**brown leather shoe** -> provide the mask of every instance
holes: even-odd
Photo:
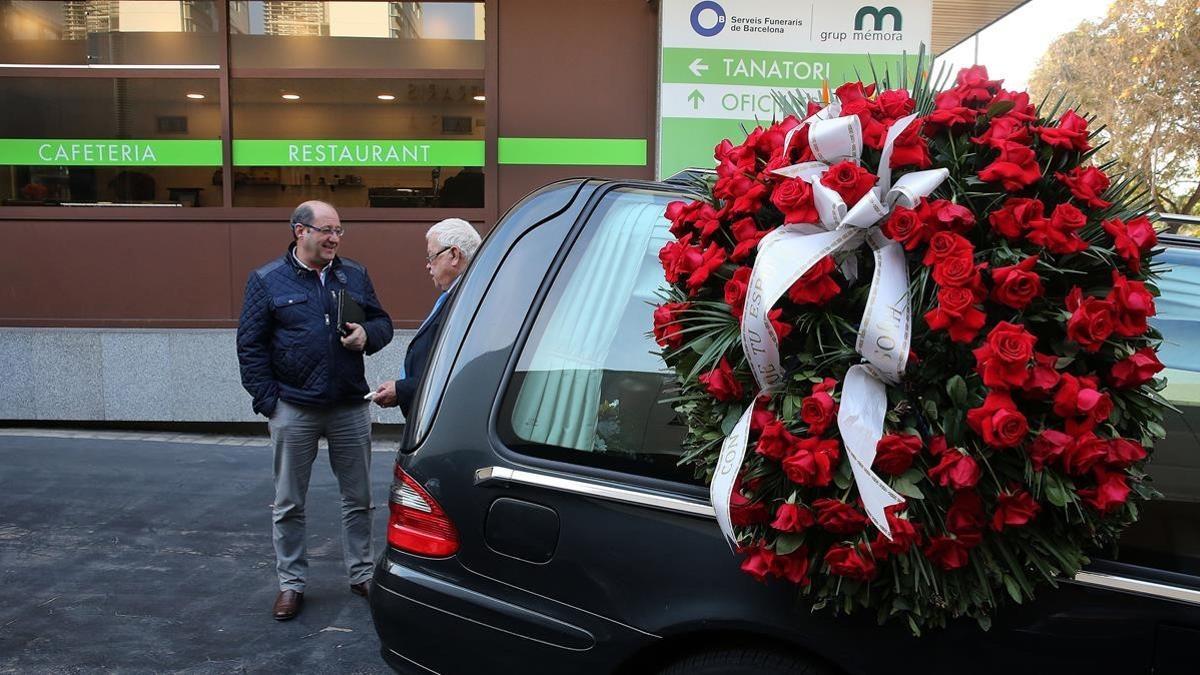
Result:
[[[366,581],[356,584],[350,584],[350,590],[355,594],[364,597],[368,597],[370,589],[370,581]]]
[[[290,620],[299,614],[303,601],[303,593],[288,589],[280,591],[277,597],[272,610],[273,618],[279,621]]]

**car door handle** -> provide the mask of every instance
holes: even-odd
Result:
[[[683,498],[645,490],[601,484],[542,473],[495,466],[481,468],[475,471],[475,486],[516,484],[530,486],[622,503],[706,518],[715,519],[715,512],[710,504],[699,500]]]

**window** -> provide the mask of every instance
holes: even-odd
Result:
[[[1139,521],[1121,538],[1118,560],[1166,570],[1200,576],[1200,456],[1194,451],[1200,442],[1200,343],[1200,248],[1170,248],[1154,260],[1170,267],[1159,283],[1162,294],[1156,301],[1157,315],[1150,321],[1165,336],[1159,359],[1167,366],[1168,387],[1163,393],[1183,414],[1167,411],[1165,422],[1168,437],[1158,443],[1149,466],[1151,482],[1165,497],[1142,505]]]
[[[11,206],[88,204],[97,203],[185,206],[222,206],[221,188],[213,183],[222,161],[219,85],[217,79],[59,78],[8,78],[0,80],[6,94],[4,106],[0,106],[0,205]],[[164,128],[163,119],[175,120]]]
[[[677,466],[686,429],[667,402],[673,380],[649,332],[657,292],[665,284],[657,253],[670,236],[663,214],[667,203],[677,196],[629,188],[606,195],[592,215],[585,234],[573,248],[540,311],[504,397],[500,420],[500,435],[509,446],[531,455],[678,480],[691,480],[690,468]]]
[[[79,0],[60,2],[28,0],[0,3],[0,63],[16,64],[107,65],[155,65],[204,64],[217,68],[221,46],[217,3],[213,0],[199,0],[140,2],[101,0]]]

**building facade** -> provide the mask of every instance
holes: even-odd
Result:
[[[520,197],[547,182],[580,174],[652,179],[655,171],[659,22],[657,2],[547,2],[524,0],[471,2],[145,1],[0,1],[0,190],[0,225],[12,252],[0,299],[0,420],[253,421],[248,399],[239,386],[233,337],[247,274],[288,246],[288,214],[301,200],[322,199],[336,205],[348,230],[341,253],[366,264],[399,332],[395,344],[367,362],[373,382],[395,376],[407,336],[420,324],[436,295],[423,267],[424,231],[443,217],[464,217],[485,231]],[[976,21],[938,36],[938,10],[971,2],[934,2],[935,38],[943,49],[1021,2],[978,2]],[[605,147],[603,164],[554,140],[582,138]],[[397,422],[398,414],[384,413],[380,421]]]

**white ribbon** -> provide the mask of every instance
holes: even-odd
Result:
[[[918,117],[914,114],[895,121],[886,136],[876,186],[849,209],[837,192],[820,183],[820,177],[835,161],[860,161],[862,146],[861,122],[857,116],[836,117],[839,110],[833,105],[810,117],[784,137],[785,152],[795,132],[809,124],[809,146],[817,160],[775,170],[778,175],[804,179],[811,184],[820,224],[785,224],[767,235],[759,244],[742,317],[741,342],[761,396],[779,390],[785,384],[777,337],[766,314],[797,280],[825,256],[856,249],[865,241],[872,247],[876,266],[855,348],[867,362],[850,367],[843,382],[838,424],[855,483],[869,519],[890,540],[891,536],[884,509],[905,500],[871,470],[887,409],[886,385],[900,382],[908,356],[911,331],[907,265],[903,247],[885,237],[875,224],[886,218],[896,204],[911,208],[949,177],[946,169],[910,172],[891,185],[890,160],[895,139]],[[729,509],[733,488],[745,456],[754,403],[750,404],[724,442],[709,491],[721,531],[732,546],[736,545]],[[853,277],[856,265],[842,268]],[[848,255],[846,262],[853,263],[856,257]]]

